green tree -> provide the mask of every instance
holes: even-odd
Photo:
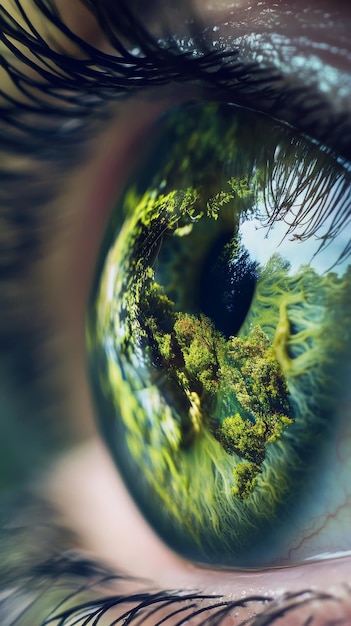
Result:
[[[165,293],[163,286],[159,285],[154,279],[154,273],[151,267],[148,267],[143,278],[143,285],[140,293],[139,306],[140,316],[144,324],[147,324],[147,319],[154,319],[158,329],[168,333],[172,329],[175,319],[174,304]]]
[[[247,419],[242,418],[239,413],[224,419],[219,429],[217,436],[226,451],[231,454],[236,454],[245,459],[259,465],[262,463],[265,457],[265,427],[260,420],[253,424]]]
[[[174,332],[177,340],[182,351],[185,365],[185,374],[188,380],[191,389],[201,394],[203,390],[210,394],[214,394],[218,391],[220,383],[221,362],[224,357],[225,345],[225,341],[223,337],[216,329],[210,319],[203,315],[197,317],[193,315],[179,313],[174,326]]]
[[[143,278],[138,280],[143,284],[139,290],[139,298],[134,298],[138,306],[138,312],[135,317],[136,323],[140,325],[142,338],[148,352],[151,364],[157,371],[161,370],[165,372],[184,367],[184,362],[181,351],[172,331],[176,316],[174,310],[174,304],[165,293],[163,286],[158,284],[154,279],[154,273],[151,267],[148,267],[145,272]]]
[[[241,499],[246,499],[253,491],[257,483],[258,478],[258,474],[260,470],[260,466],[250,462],[248,463],[240,463],[234,468],[233,473],[235,484],[232,488],[232,495]]]
[[[255,326],[246,338],[231,337],[227,344],[227,359],[222,368],[222,375],[226,385],[234,394],[241,408],[234,416],[226,417],[218,428],[214,429],[214,435],[228,453],[237,455],[247,462],[237,466],[235,475],[236,485],[233,489],[233,494],[243,499],[251,493],[257,482],[257,476],[265,459],[267,445],[279,439],[283,431],[293,421],[289,416],[289,395],[287,386],[269,339],[259,326]]]
[[[266,420],[260,416],[253,422],[237,413],[233,416],[224,419],[216,434],[217,439],[220,441],[226,451],[231,454],[236,454],[248,461],[261,465],[265,459],[266,449],[266,444],[271,443],[279,438],[283,430],[292,421],[288,418]]]
[[[226,382],[230,385],[244,409],[252,414],[254,418],[261,417],[268,421],[274,421],[277,416],[286,416],[289,412],[289,394],[286,382],[268,337],[259,326],[255,326],[247,338],[231,337],[227,344],[228,350],[228,362],[224,372]]]

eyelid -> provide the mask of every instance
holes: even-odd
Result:
[[[247,108],[268,114],[273,117],[292,126],[312,139],[326,145],[349,160],[351,153],[351,114],[349,104],[351,89],[350,76],[335,67],[323,65],[321,58],[314,57],[309,60],[308,54],[299,50],[299,41],[294,45],[290,42],[292,50],[286,58],[279,59],[279,41],[274,42],[275,36],[268,33],[259,37],[244,36],[225,44],[238,52],[222,62],[225,68],[223,77],[214,78],[213,87],[217,88],[216,97],[220,100],[235,103]],[[302,76],[294,64],[299,52],[306,67]],[[337,97],[335,84],[339,82],[343,87],[342,97]],[[320,73],[324,69],[323,78],[316,79],[316,64],[318,60]]]
[[[133,50],[125,46],[113,35],[112,40],[118,55],[106,54],[88,44],[75,35],[62,23],[62,31],[66,37],[70,35],[87,60],[75,58],[56,53],[47,46],[37,47],[36,54],[39,60],[41,54],[48,59],[53,55],[53,73],[46,75],[47,84],[46,89],[55,100],[49,103],[46,98],[38,107],[42,125],[45,114],[51,121],[54,110],[58,116],[57,125],[67,120],[67,103],[70,107],[73,124],[71,131],[72,140],[84,139],[82,125],[76,122],[95,118],[104,102],[134,93],[146,88],[174,83],[197,83],[198,87],[209,90],[212,98],[234,103],[266,113],[292,125],[349,158],[351,149],[351,119],[345,107],[336,109],[335,99],[313,85],[301,85],[289,69],[297,49],[292,38],[290,44],[296,47],[280,68],[274,62],[274,55],[280,52],[280,42],[276,40],[276,33],[261,25],[263,40],[238,32],[239,28],[245,30],[242,24],[226,22],[229,31],[219,45],[215,45],[213,31],[207,49],[203,44],[205,34],[199,35],[199,51],[196,42],[186,37],[178,42],[175,36],[170,40],[154,40],[148,31],[138,30],[138,37],[145,38],[140,47]],[[67,146],[67,132],[55,132],[55,141],[62,141]],[[27,131],[33,134],[33,124],[27,124]],[[90,98],[92,81],[94,81],[94,97]],[[46,18],[50,17],[50,11],[45,4]],[[275,53],[270,60],[267,50],[271,50]],[[246,25],[246,31],[252,23],[249,18]],[[50,123],[44,133],[50,135]],[[10,31],[5,19],[7,37]],[[57,15],[52,18],[57,25]],[[39,81],[37,88],[44,87]],[[28,80],[23,71],[23,80]],[[61,106],[63,118],[59,115]],[[265,45],[265,36],[269,45]]]
[[[54,465],[45,484],[46,493],[59,509],[64,521],[83,539],[83,549],[86,543],[98,558],[110,565],[126,572],[137,572],[139,577],[144,577],[165,588],[201,589],[206,593],[223,595],[228,598],[236,598],[255,593],[276,597],[287,592],[291,593],[325,588],[325,573],[328,566],[328,577],[332,582],[327,591],[332,592],[332,587],[339,592],[350,573],[350,558],[329,559],[327,564],[323,561],[298,566],[257,571],[230,571],[196,567],[184,561],[168,549],[154,534],[132,502],[116,472],[115,468],[102,445],[96,441],[70,454]],[[128,515],[135,516],[131,523]],[[105,485],[105,490],[101,492],[101,485]],[[121,547],[121,536],[125,538]]]

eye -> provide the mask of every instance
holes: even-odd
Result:
[[[343,442],[348,437],[351,273],[349,262],[350,178],[349,165],[277,121],[235,107],[210,104],[185,106],[168,114],[154,127],[152,145],[112,215],[103,246],[89,310],[87,340],[92,384],[101,428],[126,483],[145,516],[166,543],[183,556],[198,563],[239,568],[259,568],[293,563],[350,550],[348,526],[348,458],[344,456]]]

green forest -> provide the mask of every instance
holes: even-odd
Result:
[[[146,334],[150,361],[154,368],[166,373],[169,388],[172,392],[174,405],[187,398],[188,410],[182,410],[182,446],[186,449],[201,432],[206,427],[229,455],[239,455],[241,463],[233,463],[233,481],[232,494],[244,500],[253,490],[266,455],[266,446],[280,437],[284,428],[291,424],[288,390],[270,341],[259,325],[254,326],[244,339],[234,335],[227,339],[216,329],[212,321],[203,314],[196,315],[174,311],[174,303],[165,295],[163,287],[154,280],[153,270],[148,267],[148,278],[143,287],[140,309],[143,313],[143,327]],[[237,410],[231,414],[216,417],[216,409],[221,398],[230,398]]]
[[[320,334],[321,320],[325,305],[344,281],[331,271],[326,276],[320,275],[309,264],[290,274],[290,262],[275,252],[263,267],[256,263],[241,241],[240,226],[243,215],[249,219],[255,207],[252,185],[245,177],[232,177],[222,191],[211,196],[205,194],[203,189],[188,188],[155,196],[146,194],[128,222],[128,236],[121,237],[120,257],[122,261],[121,295],[112,306],[120,306],[111,317],[111,323],[124,328],[115,351],[134,364],[136,391],[143,384],[148,388],[157,388],[157,412],[161,423],[153,425],[154,436],[170,445],[175,459],[178,451],[189,459],[195,444],[210,435],[211,456],[218,443],[231,466],[231,496],[243,500],[250,496],[258,483],[271,444],[278,441],[296,417],[287,383],[294,387],[294,407],[301,400],[295,382],[312,389],[328,376],[313,344]],[[196,294],[201,273],[204,281],[204,293],[209,291],[210,273],[202,269],[211,249],[215,250],[212,283],[224,297],[212,295],[206,299],[215,303],[213,313],[206,311]],[[144,407],[145,417],[139,416],[143,436],[140,441],[140,455],[154,414],[149,398]],[[173,424],[165,426],[168,407],[171,407]],[[226,314],[230,326],[224,329],[220,327]],[[166,448],[162,462],[171,464]],[[186,266],[186,280],[181,276]],[[178,471],[175,463],[170,472]],[[316,363],[321,371],[316,375]],[[248,284],[252,290],[245,294]],[[270,449],[276,455],[277,447]]]
[[[284,530],[296,528],[331,475],[330,456],[343,431],[349,392],[351,336],[351,283],[350,246],[344,226],[348,208],[349,173],[328,154],[286,128],[233,107],[225,113],[221,107],[202,106],[159,122],[155,148],[125,189],[106,231],[88,317],[87,342],[92,385],[102,432],[128,488],[145,517],[167,543],[186,558],[202,564],[248,568],[275,563],[292,538]]]

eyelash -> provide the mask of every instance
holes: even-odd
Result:
[[[48,64],[57,62],[57,71],[52,67],[46,78],[45,95],[33,97],[30,105],[19,100],[7,100],[9,106],[0,107],[2,147],[8,151],[46,159],[49,151],[51,158],[57,162],[64,158],[67,168],[67,146],[79,146],[90,137],[85,120],[92,124],[98,119],[106,119],[107,113],[104,107],[111,101],[137,93],[143,88],[168,84],[170,75],[178,82],[203,81],[211,92],[230,83],[230,92],[238,104],[253,104],[252,93],[258,93],[268,101],[276,99],[276,91],[273,84],[280,77],[271,72],[263,72],[256,66],[247,68],[237,61],[235,51],[229,55],[203,48],[202,56],[196,58],[179,50],[174,42],[167,48],[163,48],[138,24],[133,16],[129,14],[138,36],[137,44],[142,51],[143,57],[132,56],[113,34],[113,28],[107,29],[106,15],[100,14],[99,21],[120,55],[118,59],[104,54],[88,45],[68,31],[56,13],[43,0],[35,0],[36,5],[59,30],[87,53],[88,60],[79,62],[63,55],[59,55],[37,38],[36,49],[38,80],[26,78],[26,67],[22,72],[10,63],[5,70],[30,89],[42,90],[40,64],[45,59]],[[94,611],[90,623],[96,623],[97,603],[102,620],[107,612],[119,603],[125,604],[138,603],[125,614],[126,623],[136,623],[145,608],[153,614],[158,603],[165,605],[189,602],[194,614],[186,615],[185,622],[201,611],[209,610],[207,606],[198,611],[193,603],[207,598],[199,595],[155,594],[144,594],[143,600],[130,596],[118,596],[90,603]],[[251,602],[269,603],[266,621],[267,626],[276,623],[282,615],[301,606],[301,601],[313,603],[317,598],[313,592],[305,590],[296,597],[284,597],[285,603],[273,608],[268,597],[257,597],[239,602],[219,602],[218,611],[205,622],[212,625],[221,623],[234,608],[247,605]],[[31,35],[24,31],[14,18],[10,17],[4,8],[0,8],[0,29],[2,42],[10,48],[9,38],[14,38],[20,45],[32,46],[36,34],[33,26]],[[62,625],[77,617],[80,606],[68,609]],[[52,565],[51,576],[56,579],[61,564]],[[40,117],[41,125],[33,124],[33,117]],[[69,122],[73,119],[79,122],[69,130]],[[273,113],[279,112],[279,100],[273,108]],[[92,572],[87,572],[87,580],[90,587]],[[46,99],[47,95],[53,96],[53,101],[49,104]],[[104,83],[101,79],[101,70],[105,70]],[[241,80],[246,78],[243,88],[239,86]],[[21,7],[19,0],[15,0],[16,7]],[[94,96],[90,97],[92,84]],[[60,70],[64,71],[65,76],[60,75]],[[217,66],[218,73],[212,73]],[[290,609],[286,604],[290,600]]]
[[[253,617],[240,622],[242,626],[257,626],[261,624],[272,626],[280,622],[282,617],[292,617],[303,607],[312,607],[316,601],[337,605],[341,603],[338,597],[331,594],[321,593],[308,589],[304,589],[296,593],[287,593],[276,599],[266,595],[253,595],[240,600],[226,600],[222,596],[208,595],[190,591],[150,591],[137,579],[110,572],[98,564],[76,555],[67,554],[60,557],[51,559],[30,570],[30,580],[17,587],[0,601],[0,610],[9,626],[16,626],[21,620],[30,618],[33,608],[37,620],[41,607],[41,601],[45,605],[50,596],[50,590],[53,583],[55,590],[69,588],[70,592],[60,600],[55,597],[55,608],[40,622],[41,626],[48,626],[52,624],[63,626],[73,623],[83,623],[87,626],[97,626],[109,618],[116,624],[139,625],[149,618],[158,619],[157,624],[168,623],[178,626],[185,624],[199,623],[196,618],[202,617],[201,626],[220,626],[226,618],[243,609],[251,609]],[[126,595],[123,585],[127,582],[134,590]],[[24,593],[23,611],[18,615],[17,607],[21,606],[20,597]],[[86,592],[96,595],[94,599],[86,601],[83,596]],[[120,616],[116,619],[116,609],[120,610]],[[30,587],[33,580],[35,584],[34,590]],[[116,594],[116,586],[121,588]]]
[[[317,103],[299,90],[284,83],[284,78],[277,69],[261,67],[257,62],[245,63],[239,59],[239,49],[228,51],[215,48],[208,43],[197,16],[189,22],[189,49],[185,50],[175,36],[160,41],[153,37],[123,2],[118,3],[118,10],[115,15],[113,3],[84,1],[85,6],[92,12],[104,35],[115,51],[116,56],[99,51],[76,35],[63,23],[55,5],[44,0],[32,0],[39,12],[66,40],[74,44],[85,57],[80,59],[55,51],[35,29],[19,0],[13,1],[27,27],[27,31],[4,8],[0,8],[0,39],[14,57],[13,61],[2,60],[3,67],[20,92],[28,99],[24,102],[0,92],[6,104],[0,107],[2,141],[7,150],[34,155],[40,159],[43,152],[47,153],[48,143],[53,158],[60,159],[62,150],[75,144],[79,145],[89,138],[93,123],[98,119],[107,119],[107,103],[135,95],[146,89],[176,83],[195,83],[204,97],[234,103],[248,108],[257,109],[279,118],[289,109],[288,121],[317,140],[328,143],[331,126],[339,130],[333,148],[348,157],[349,149],[347,138],[350,134],[348,121],[340,115],[338,119],[330,114],[329,122],[322,119],[322,115],[328,117],[326,103]],[[18,47],[31,49],[33,60],[26,59]],[[26,76],[26,66],[30,66],[38,78]],[[132,52],[120,42],[122,36],[129,41]],[[40,116],[40,125],[36,124],[32,116]],[[16,66],[17,58],[24,66],[23,70]],[[189,14],[188,2],[181,8]]]
[[[266,108],[278,117],[287,100],[293,110],[296,104],[296,118],[304,121],[305,117],[295,100],[301,101],[301,91],[282,87],[281,77],[275,69],[263,69],[257,64],[246,65],[238,60],[238,49],[227,52],[207,45],[198,19],[190,20],[189,35],[194,44],[185,52],[174,36],[162,42],[157,41],[143,26],[123,2],[118,3],[118,13],[113,12],[114,3],[84,0],[84,4],[93,14],[109,42],[117,52],[117,56],[106,54],[91,46],[70,31],[61,19],[54,3],[47,0],[32,0],[43,17],[68,41],[76,45],[86,58],[78,59],[55,51],[37,31],[27,15],[20,0],[12,0],[27,27],[26,31],[2,5],[0,9],[0,41],[11,53],[8,59],[0,57],[2,67],[24,93],[30,96],[28,101],[12,98],[0,90],[0,131],[3,153],[7,156],[0,167],[2,219],[6,231],[10,233],[18,243],[10,255],[5,245],[5,258],[0,257],[1,276],[17,276],[40,251],[41,224],[46,214],[43,210],[57,192],[54,180],[62,180],[66,172],[81,160],[83,146],[109,117],[108,103],[138,94],[140,90],[169,84],[171,76],[174,83],[195,83],[203,99],[222,100],[257,109],[257,102],[266,102]],[[37,77],[25,75],[28,62],[18,48],[32,50],[31,68],[37,72]],[[328,136],[328,124],[319,132],[314,119],[309,115],[310,134]],[[17,155],[30,157],[14,173],[11,169],[11,158]],[[344,130],[345,124],[339,123],[337,133],[330,133],[330,138],[341,137],[347,142],[349,134]],[[141,52],[132,54],[121,42],[121,35],[129,42],[131,47]],[[46,177],[43,181],[37,161],[45,161]],[[343,226],[341,216],[337,215],[331,228],[337,229]],[[183,1],[179,10],[189,13],[189,2]],[[273,225],[276,216],[270,215],[268,224]],[[351,242],[345,250],[345,255],[350,253]],[[346,161],[339,157],[338,161],[343,165]],[[13,185],[14,175],[18,184]]]

